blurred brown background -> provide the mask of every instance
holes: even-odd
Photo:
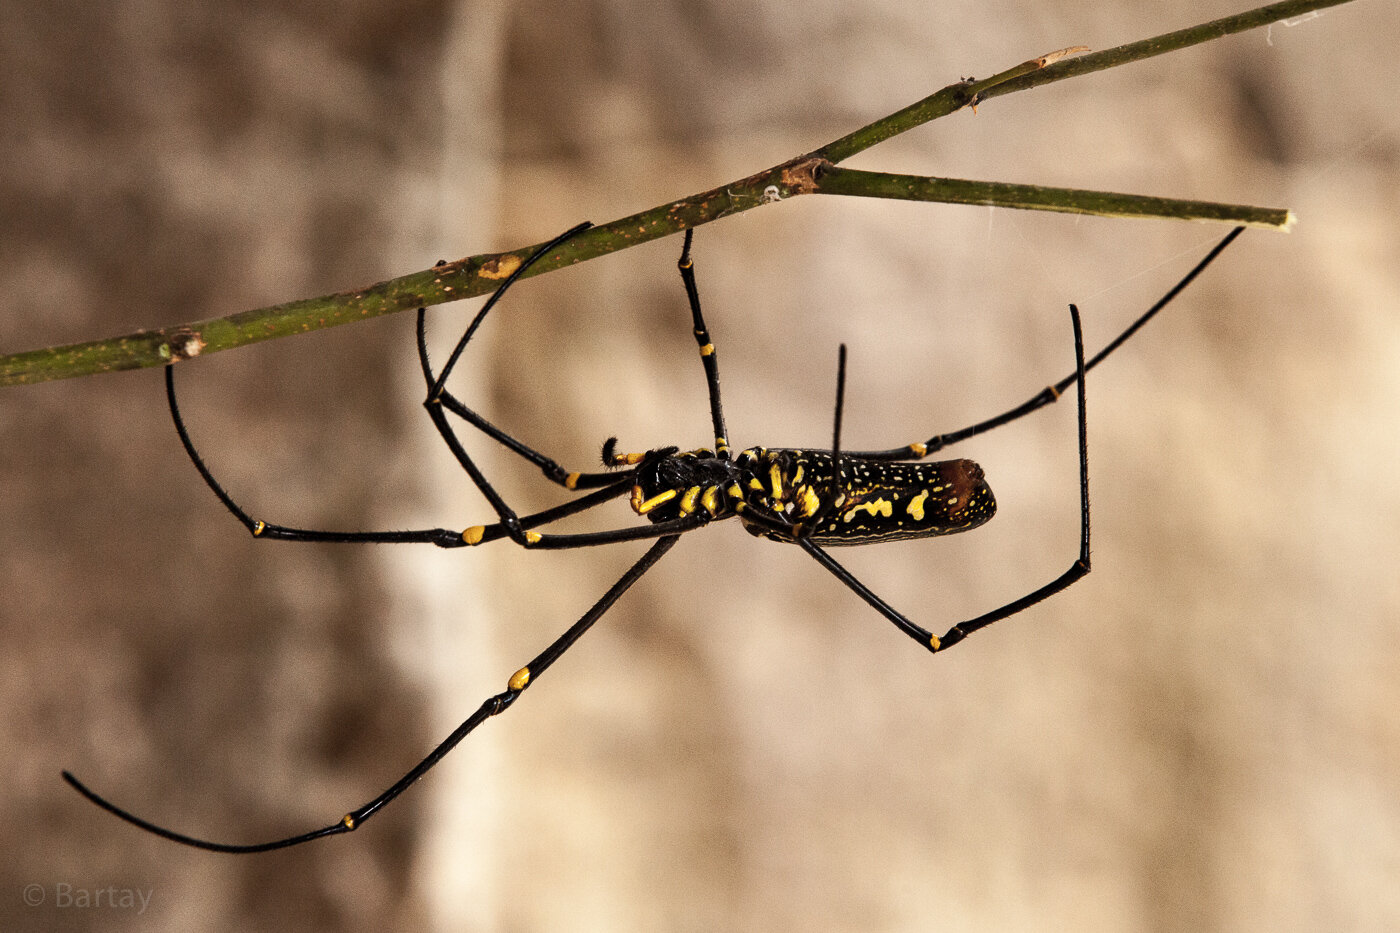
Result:
[[[1400,927],[1400,443],[1400,148],[1397,4],[1363,0],[1308,20],[989,103],[896,139],[854,160],[859,167],[1289,206],[1301,219],[1292,235],[1250,232],[1161,320],[1089,379],[1096,573],[1067,593],[932,660],[801,554],[721,525],[690,536],[525,698],[358,834],[242,859],[184,850],[109,819],[60,783],[64,766],[137,812],[196,835],[250,842],[322,825],[385,787],[604,591],[642,547],[556,554],[256,543],[225,513],[181,453],[153,371],[0,391],[0,691],[0,929],[862,930],[1382,930]],[[1245,0],[1067,3],[380,2],[10,2],[0,3],[0,348],[10,351],[128,332],[361,285],[450,258],[539,240],[585,218],[600,222],[735,178],[821,144],[955,80],[1075,43],[1103,48],[1245,9]],[[735,444],[825,444],[838,342],[852,347],[846,442],[853,448],[900,444],[998,413],[1071,368],[1067,302],[1079,302],[1095,347],[1168,288],[1225,230],[919,204],[803,198],[703,228],[695,252]],[[210,357],[180,370],[190,428],[212,467],[250,512],[272,521],[338,529],[464,526],[490,517],[422,415],[408,315]],[[672,238],[521,285],[473,346],[456,388],[494,420],[577,469],[614,433],[628,449],[711,440]],[[986,466],[1002,507],[995,523],[967,536],[840,553],[887,600],[936,629],[1012,599],[1058,574],[1075,555],[1074,409],[1064,405],[960,448]],[[558,496],[521,463],[478,443],[493,478],[524,509]],[[110,889],[150,896],[147,908],[61,906],[59,895]],[[440,346],[475,304],[431,313]]]

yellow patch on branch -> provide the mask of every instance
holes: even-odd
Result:
[[[477,273],[482,279],[498,280],[506,278],[518,269],[522,264],[521,258],[513,254],[507,254],[488,260],[482,264]]]

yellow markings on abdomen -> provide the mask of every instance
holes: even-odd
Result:
[[[842,515],[842,521],[849,523],[862,511],[866,511],[873,517],[891,517],[894,508],[890,501],[882,498],[878,498],[871,501],[861,503],[852,507]]]
[[[907,513],[917,521],[921,521],[925,518],[924,504],[930,493],[926,490],[921,492],[910,501],[906,508]]]

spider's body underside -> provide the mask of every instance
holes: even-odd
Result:
[[[489,422],[447,390],[447,378],[488,312],[524,271],[564,241],[588,228],[586,223],[545,244],[518,266],[475,316],[439,373],[429,364],[423,309],[419,309],[417,328],[419,358],[427,388],[425,408],[449,450],[497,515],[494,523],[465,528],[354,532],[302,529],[253,519],[222,487],[196,451],[176,402],[173,367],[166,366],[166,392],[175,428],[191,462],[228,511],[258,540],[432,544],[444,548],[473,547],[506,538],[525,549],[570,549],[650,539],[650,547],[588,611],[508,680],[506,690],[490,697],[407,774],[370,801],[322,828],[259,844],[227,844],[182,834],[141,818],[99,796],[66,771],[63,777],[92,802],[146,831],[186,845],[214,851],[247,853],[278,849],[353,830],[411,786],[484,721],[504,711],[618,601],[685,534],[715,521],[736,517],[751,534],[797,545],[906,635],[931,652],[946,650],[971,634],[1068,588],[1090,571],[1089,486],[1085,375],[1165,306],[1243,230],[1235,229],[1166,295],[1086,363],[1078,310],[1071,304],[1076,370],[1009,411],[963,429],[886,450],[845,452],[840,445],[846,350],[840,352],[831,449],[748,448],[732,454],[722,411],[716,351],[703,318],[690,257],[693,230],[687,230],[679,266],[693,318],[695,337],[707,384],[715,442],[713,449],[660,448],[642,453],[615,454],[615,438],[603,444],[604,472],[573,472]],[[997,507],[981,467],[969,459],[921,462],[932,452],[1014,421],[1054,402],[1075,385],[1078,416],[1080,527],[1077,557],[1063,574],[1012,602],[935,635],[883,601],[826,552],[825,548],[958,533],[990,521]],[[451,414],[533,465],[550,481],[577,497],[543,512],[518,516],[478,468],[447,415]],[[550,531],[553,522],[625,496],[647,522],[617,529],[573,534]]]

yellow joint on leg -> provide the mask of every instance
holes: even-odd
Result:
[[[357,828],[357,822],[353,813],[347,813],[341,818],[340,823],[342,825],[348,830],[352,831]]]
[[[522,668],[510,677],[508,684],[508,688],[512,691],[518,692],[523,690],[528,686],[531,675],[528,666]]]
[[[525,541],[529,544],[533,544],[537,543],[542,539],[542,535],[536,532],[530,531],[526,531],[524,535]]]
[[[485,526],[478,525],[467,528],[463,531],[461,536],[464,542],[469,545],[477,545],[482,541],[485,531]]]
[[[734,499],[743,500],[743,492],[737,482],[730,484],[726,491],[729,497]],[[762,485],[760,484],[755,488],[762,489]],[[752,482],[758,482],[755,480]]]
[[[576,489],[581,474],[578,472],[571,472],[565,477],[564,484],[565,488],[572,490]]]
[[[927,454],[928,450],[927,445],[921,442],[915,442],[908,445],[908,448],[916,457],[921,458]]]
[[[941,647],[941,639],[936,635],[930,634],[930,646],[933,651],[938,651]]]
[[[644,515],[667,502],[675,498],[679,493],[673,489],[668,489],[647,500],[635,505],[635,509],[638,514]],[[634,487],[634,499],[636,494],[640,487]]]
[[[253,536],[261,536],[267,527],[265,522],[259,520],[254,523],[252,530]]]
[[[707,343],[699,348],[699,352],[702,357],[709,356],[713,354],[715,350],[713,343]]]

